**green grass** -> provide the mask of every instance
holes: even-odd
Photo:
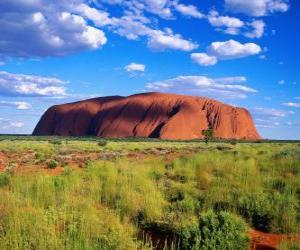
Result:
[[[158,242],[170,249],[246,249],[249,242],[247,232],[250,227],[267,232],[293,234],[299,234],[300,224],[300,145],[296,143],[211,143],[207,145],[202,142],[136,141],[109,141],[99,144],[99,140],[73,140],[69,138],[41,140],[11,140],[7,138],[0,142],[0,150],[4,154],[25,154],[33,151],[35,159],[42,162],[50,160],[57,161],[58,156],[78,153],[133,152],[144,157],[129,158],[121,154],[110,160],[86,161],[84,169],[65,167],[59,176],[51,176],[45,171],[22,173],[7,171],[0,174],[0,249],[149,249]],[[153,152],[162,152],[173,149],[177,154],[170,161],[163,153],[153,155]],[[281,247],[284,250],[289,243],[283,243]],[[42,168],[37,164],[36,169]]]

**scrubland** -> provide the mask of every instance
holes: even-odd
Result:
[[[268,233],[287,235],[278,246],[279,249],[300,249],[298,238],[300,231],[300,143],[265,143],[213,142],[206,144],[202,142],[132,141],[77,140],[69,138],[25,138],[17,139],[6,137],[0,138],[0,249],[167,249],[249,249],[251,245],[250,229]]]

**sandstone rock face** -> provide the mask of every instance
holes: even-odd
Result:
[[[48,109],[42,117],[34,130],[33,135],[50,135],[73,136],[81,136],[92,135],[100,137],[114,138],[137,137],[143,137],[167,139],[192,139],[203,138],[202,131],[209,128],[214,129],[214,136],[218,138],[229,139],[240,139],[255,140],[260,138],[250,114],[246,109],[233,107],[211,99],[206,98],[171,94],[153,93],[144,93],[125,97],[117,96],[103,97],[62,105],[57,105]]]

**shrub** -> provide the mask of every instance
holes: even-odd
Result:
[[[225,151],[230,150],[233,148],[231,146],[225,145],[217,145],[216,149],[220,151]]]
[[[56,160],[53,160],[49,161],[47,165],[49,169],[54,169],[58,166],[58,162]]]
[[[55,145],[61,145],[62,143],[62,141],[58,139],[52,139],[54,140],[50,140],[49,143]]]
[[[199,232],[199,228],[197,224],[192,222],[187,223],[189,224],[183,226],[177,233],[176,235],[178,239],[179,245],[179,249],[190,250],[194,250],[199,249],[200,240],[199,237],[200,236]]]
[[[11,181],[11,176],[7,173],[1,173],[0,176],[0,187],[3,187],[9,185]]]
[[[272,212],[273,210],[271,205],[272,203],[271,199],[266,195],[262,193],[263,194],[252,194],[241,197],[238,202],[238,210],[241,215],[252,224],[253,227],[259,230],[261,230],[265,232],[270,232],[271,230],[272,223],[273,219],[273,214]]]
[[[108,142],[107,144],[107,141],[99,141],[98,144],[98,146],[103,147],[107,146]]]
[[[204,138],[206,144],[208,144],[209,141],[213,140],[214,136],[214,132],[212,128],[211,130],[210,128],[206,130],[204,130],[202,131],[202,135]]]
[[[163,176],[163,174],[159,172],[154,170],[155,171],[150,172],[150,175],[151,179],[155,180],[157,183]]]
[[[212,211],[210,211],[200,214],[199,224],[200,236],[200,243],[201,249],[220,249],[224,250],[228,249],[237,249],[235,250],[243,249],[247,249],[249,239],[247,233],[247,227],[245,222],[240,218],[233,214],[225,212],[216,213]]]

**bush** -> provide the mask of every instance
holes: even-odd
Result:
[[[7,173],[1,173],[0,176],[0,187],[3,187],[9,185],[11,181],[11,176]]]
[[[163,177],[163,174],[157,171],[153,170],[154,171],[150,172],[150,178],[157,182]]]
[[[62,143],[62,141],[57,139],[52,139],[54,140],[50,140],[49,143],[55,145],[61,145]]]
[[[98,144],[98,146],[103,147],[105,147],[107,145],[107,141],[99,141]]]
[[[262,193],[263,194],[252,194],[245,196],[241,197],[238,202],[238,208],[239,212],[248,222],[252,224],[253,227],[259,230],[266,232],[270,232],[271,230],[273,218],[272,207],[271,208],[272,201],[269,197]]]
[[[199,223],[200,237],[200,243],[201,249],[219,249],[226,250],[233,249],[237,250],[242,249],[247,249],[249,240],[247,232],[247,227],[245,222],[240,218],[233,214],[225,212],[216,213],[212,211],[208,211],[200,215]]]
[[[50,163],[49,161],[47,165],[49,169],[54,169],[58,166],[58,162],[55,160],[51,160]]]

